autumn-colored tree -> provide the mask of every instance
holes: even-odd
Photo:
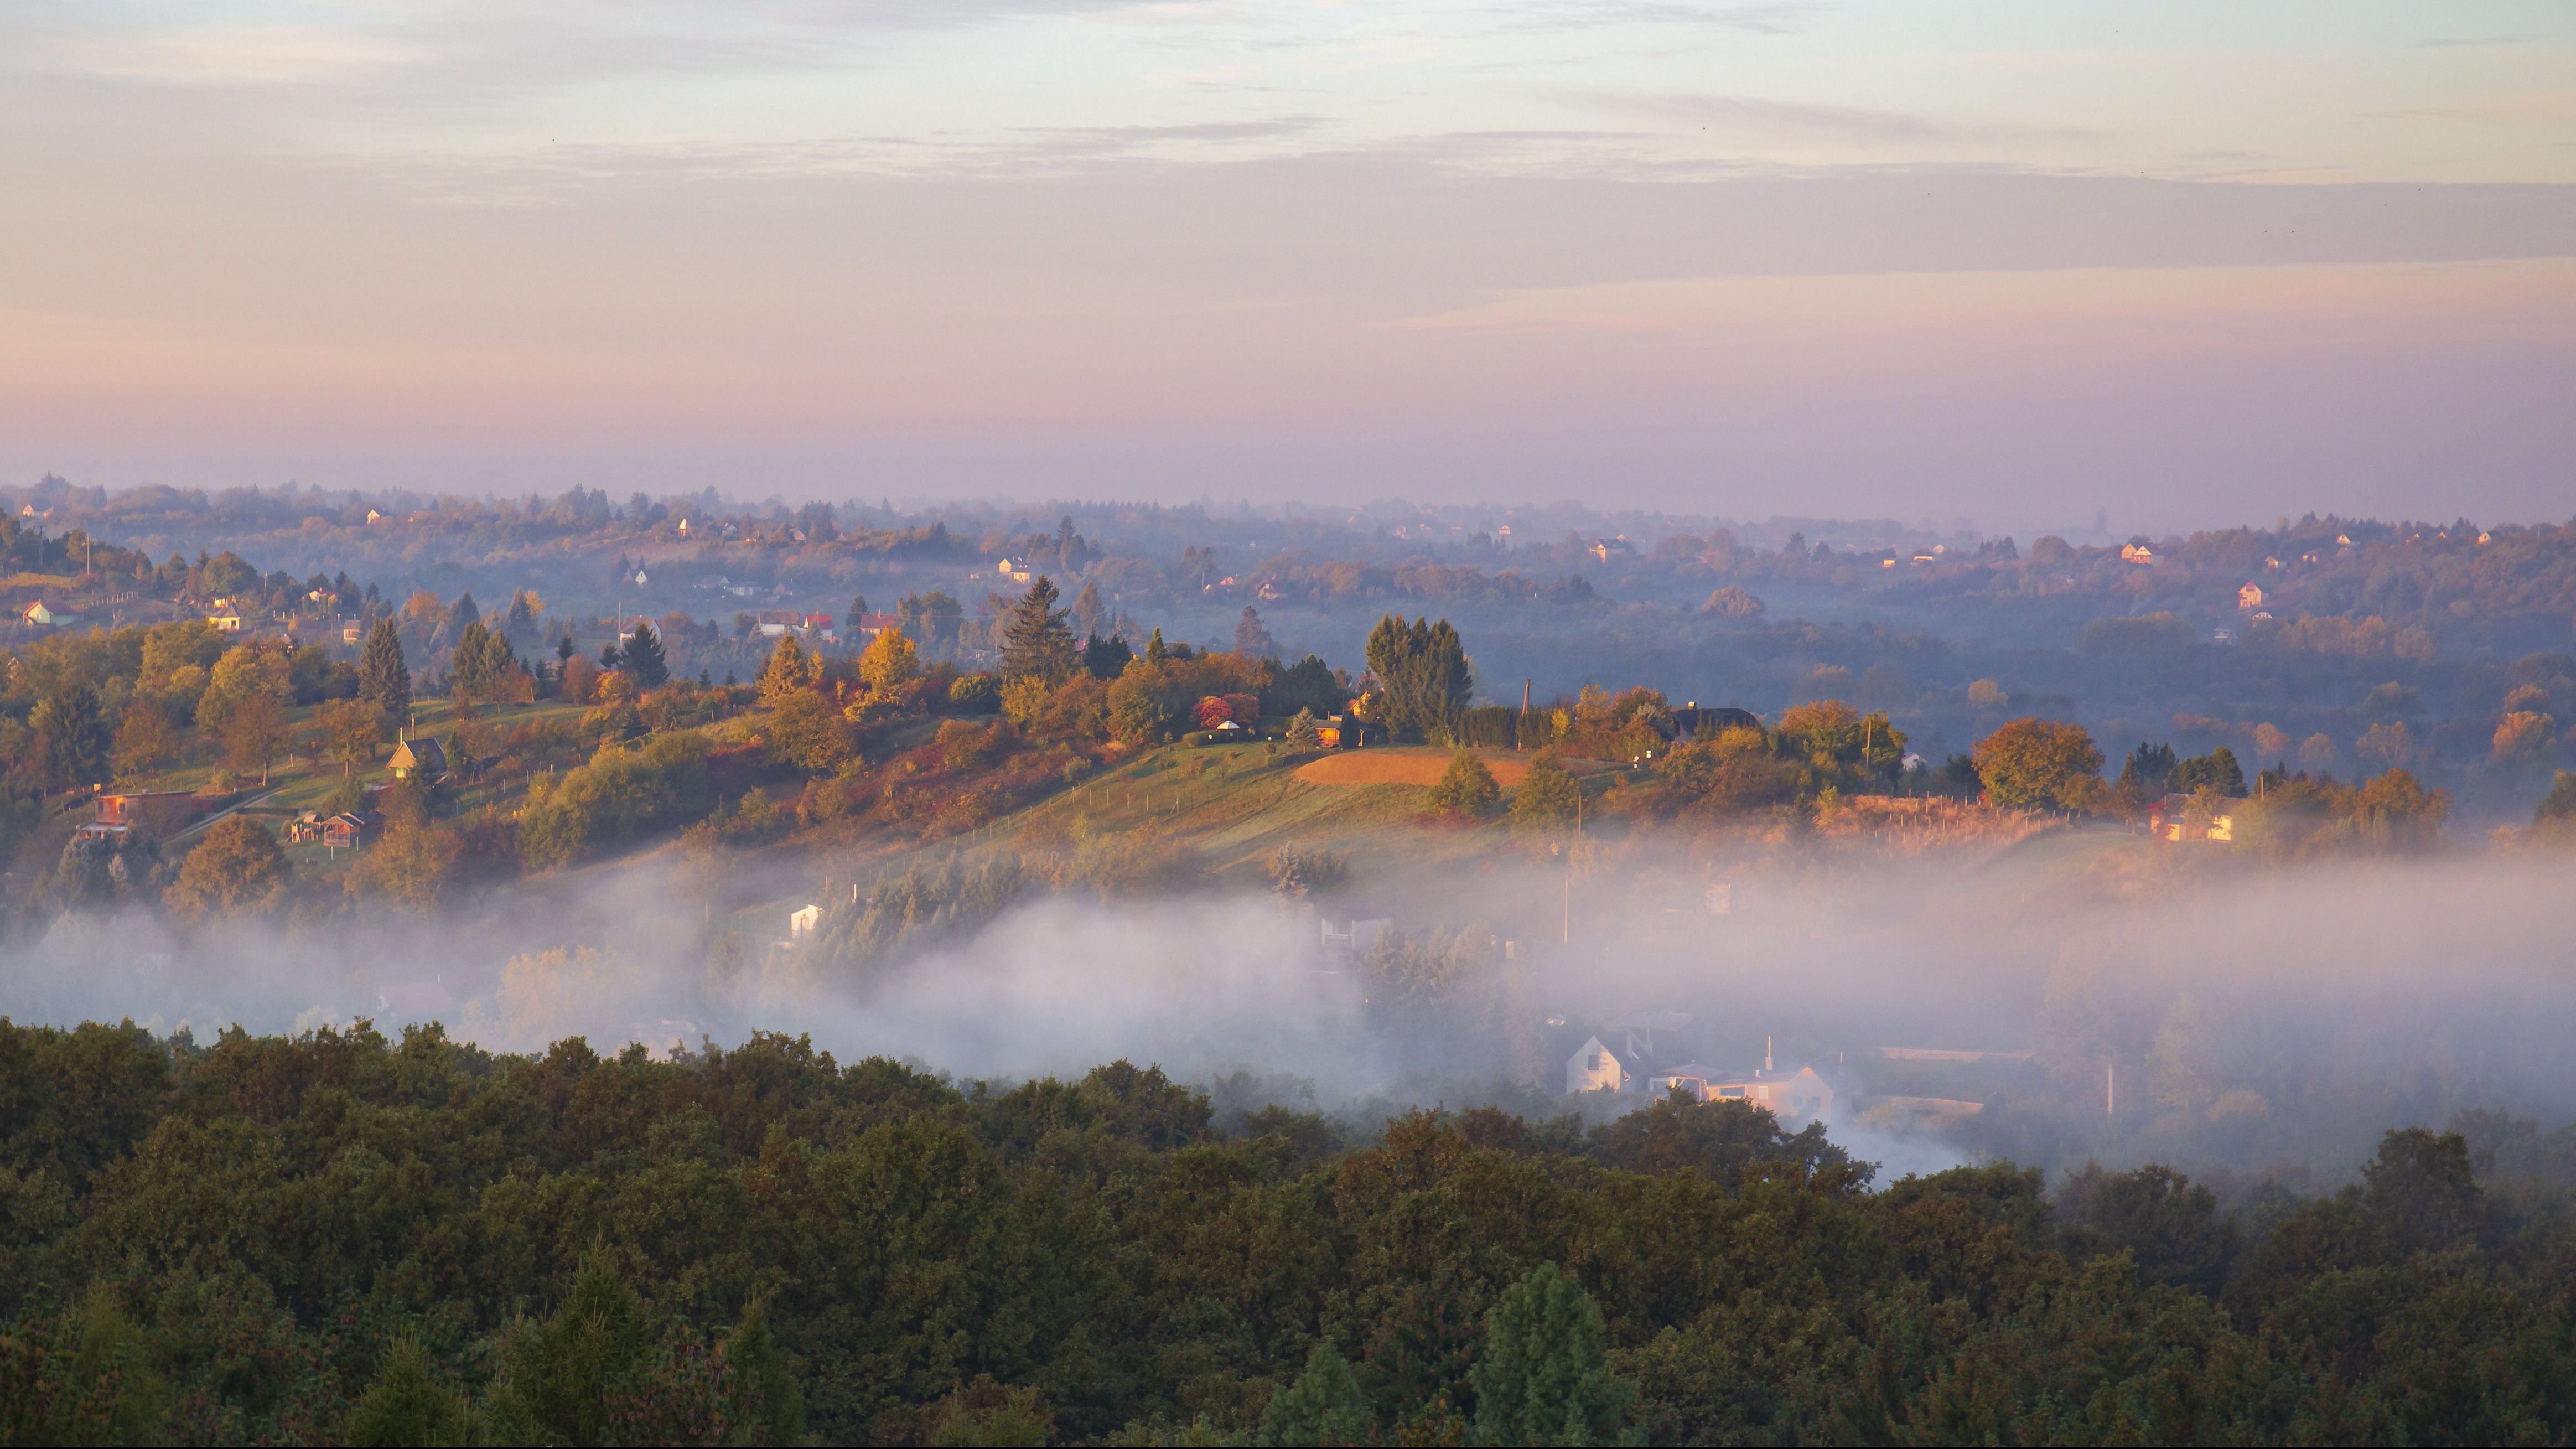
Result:
[[[104,716],[98,693],[87,684],[75,684],[47,695],[34,709],[29,724],[43,752],[44,779],[58,787],[103,783],[108,778],[113,735]]]
[[[773,709],[792,694],[811,691],[821,678],[822,660],[803,647],[793,633],[783,635],[761,670],[756,682],[761,705]]]
[[[163,896],[178,918],[190,922],[260,914],[275,908],[285,898],[290,868],[277,838],[260,820],[235,813],[208,827],[201,842],[188,853],[177,878]]]
[[[345,887],[351,898],[369,900],[416,914],[427,914],[436,908],[453,872],[461,844],[455,835],[412,812],[404,812],[351,867]]]
[[[915,642],[899,627],[883,629],[861,654],[858,664],[860,679],[872,698],[890,699],[906,684],[919,677],[921,670]]]
[[[361,761],[372,762],[386,725],[384,711],[364,698],[334,701],[323,706],[316,714],[323,733],[325,749],[344,763],[344,777],[353,776],[355,765]]]
[[[2105,759],[2085,729],[2070,722],[2024,718],[2007,723],[1975,745],[1971,756],[1988,799],[2007,807],[2084,808],[2104,788],[2099,774]]]
[[[112,760],[118,778],[146,781],[179,755],[182,741],[177,727],[164,707],[148,699],[136,699],[126,706],[114,738]]]
[[[832,770],[850,758],[854,748],[849,727],[827,698],[815,690],[807,689],[790,692],[778,701],[767,724],[771,752],[782,760],[804,770],[818,772]]]
[[[245,774],[255,769],[260,773],[263,785],[267,784],[269,768],[287,740],[283,706],[278,699],[263,693],[235,701],[221,727],[226,763],[235,770]]]

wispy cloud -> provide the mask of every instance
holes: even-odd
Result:
[[[2461,36],[2428,38],[2414,42],[2415,48],[2426,49],[2509,46],[2540,42],[2554,37],[2546,33],[2530,33],[2487,36]]]
[[[2099,139],[2102,133],[2088,129],[2031,125],[2023,123],[1937,118],[1903,112],[1706,93],[1616,94],[1594,93],[1576,98],[1595,108],[1695,126],[1730,135],[1782,141],[1819,141],[1852,144],[1941,144],[2089,140]]]

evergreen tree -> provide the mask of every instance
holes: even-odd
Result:
[[[1624,1442],[1623,1422],[1635,1389],[1610,1375],[1606,1365],[1607,1331],[1600,1309],[1573,1276],[1546,1262],[1504,1292],[1488,1314],[1485,1346],[1469,1376],[1476,1395],[1478,1441],[1491,1444],[1600,1445]]]
[[[1409,626],[1396,615],[1384,615],[1367,640],[1367,663],[1378,678],[1385,698],[1383,723],[1399,738],[1428,739],[1454,728],[1472,693],[1472,677],[1459,634],[1446,619],[1434,623],[1419,617]]]
[[[1083,668],[1095,678],[1109,680],[1117,678],[1134,656],[1125,639],[1113,636],[1105,640],[1094,634],[1087,637],[1083,649]]]
[[[1260,1421],[1255,1442],[1261,1446],[1360,1445],[1369,1442],[1372,1425],[1371,1406],[1346,1361],[1328,1340],[1316,1344],[1301,1375],[1292,1383],[1274,1391]]]
[[[553,1316],[542,1324],[521,1324],[503,1346],[501,1377],[495,1386],[492,1429],[500,1442],[536,1442],[587,1446],[607,1443],[614,1410],[633,1396],[652,1347],[646,1325],[630,1290],[609,1266],[604,1253],[594,1252],[577,1275],[569,1295]]]
[[[1046,576],[1040,575],[1013,611],[1005,626],[1001,651],[1001,673],[1007,678],[1036,677],[1053,679],[1071,672],[1077,651],[1065,610],[1055,608],[1060,593]]]
[[[404,717],[411,704],[411,681],[401,640],[390,617],[377,619],[363,647],[359,667],[359,698],[377,706],[396,721]]]
[[[470,698],[484,696],[486,692],[486,643],[490,636],[484,625],[477,621],[467,623],[458,634],[452,657],[451,674],[452,687],[458,693]]]
[[[1262,622],[1254,606],[1246,605],[1234,631],[1233,644],[1234,652],[1255,659],[1277,656],[1280,647]]]
[[[451,607],[449,613],[449,626],[459,631],[480,621],[480,609],[468,590],[460,596]]]
[[[1429,792],[1428,803],[1433,809],[1466,816],[1481,814],[1499,799],[1499,788],[1489,768],[1468,749],[1462,747],[1456,750],[1447,769]]]
[[[411,1449],[473,1442],[465,1400],[413,1340],[398,1339],[382,1360],[374,1377],[353,1408],[344,1435],[351,1446],[381,1446],[385,1449]]]
[[[1153,629],[1147,645],[1144,657],[1148,663],[1159,668],[1169,662],[1170,652],[1164,640],[1159,625]]]
[[[1285,742],[1291,751],[1310,751],[1322,748],[1319,726],[1311,709],[1301,707],[1286,729]]]
[[[43,747],[45,775],[55,785],[64,787],[103,783],[109,778],[113,735],[96,692],[88,684],[74,684],[45,697],[36,708],[30,723]]]
[[[1511,807],[1511,819],[1514,831],[1528,833],[1561,829],[1571,824],[1577,816],[1580,790],[1577,780],[1562,767],[1554,749],[1543,751],[1532,761],[1518,788]]]
[[[1070,618],[1072,625],[1087,636],[1097,637],[1111,633],[1109,617],[1095,581],[1086,581],[1071,609]]]
[[[670,675],[664,648],[650,622],[639,622],[623,651],[625,666],[633,676],[639,689],[646,690],[656,689],[668,682]]]
[[[560,663],[569,663],[578,651],[568,628],[559,641],[555,651]]]
[[[868,610],[868,602],[863,594],[854,597],[845,617],[845,626],[851,629],[859,628]]]
[[[793,633],[783,636],[758,676],[757,685],[762,705],[773,708],[792,694],[812,688],[821,677],[821,660],[801,646]]]

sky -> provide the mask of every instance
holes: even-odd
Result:
[[[2117,530],[2234,526],[2312,510],[2493,521],[2566,518],[2576,493],[2576,4],[1891,3],[951,0],[189,0],[11,0],[0,29],[0,481],[491,488],[722,488],[744,495],[1588,503],[1739,516],[1889,516],[2024,532],[2109,516]]]

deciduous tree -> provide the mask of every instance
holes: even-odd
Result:
[[[290,868],[275,835],[260,820],[236,813],[214,823],[187,856],[177,878],[165,893],[165,901],[182,920],[194,922],[264,913],[284,901]]]
[[[1996,803],[2010,807],[2081,808],[2090,792],[2100,790],[2103,755],[2084,728],[2069,722],[2025,718],[2009,722],[1976,744],[1972,757],[1986,795]]]

